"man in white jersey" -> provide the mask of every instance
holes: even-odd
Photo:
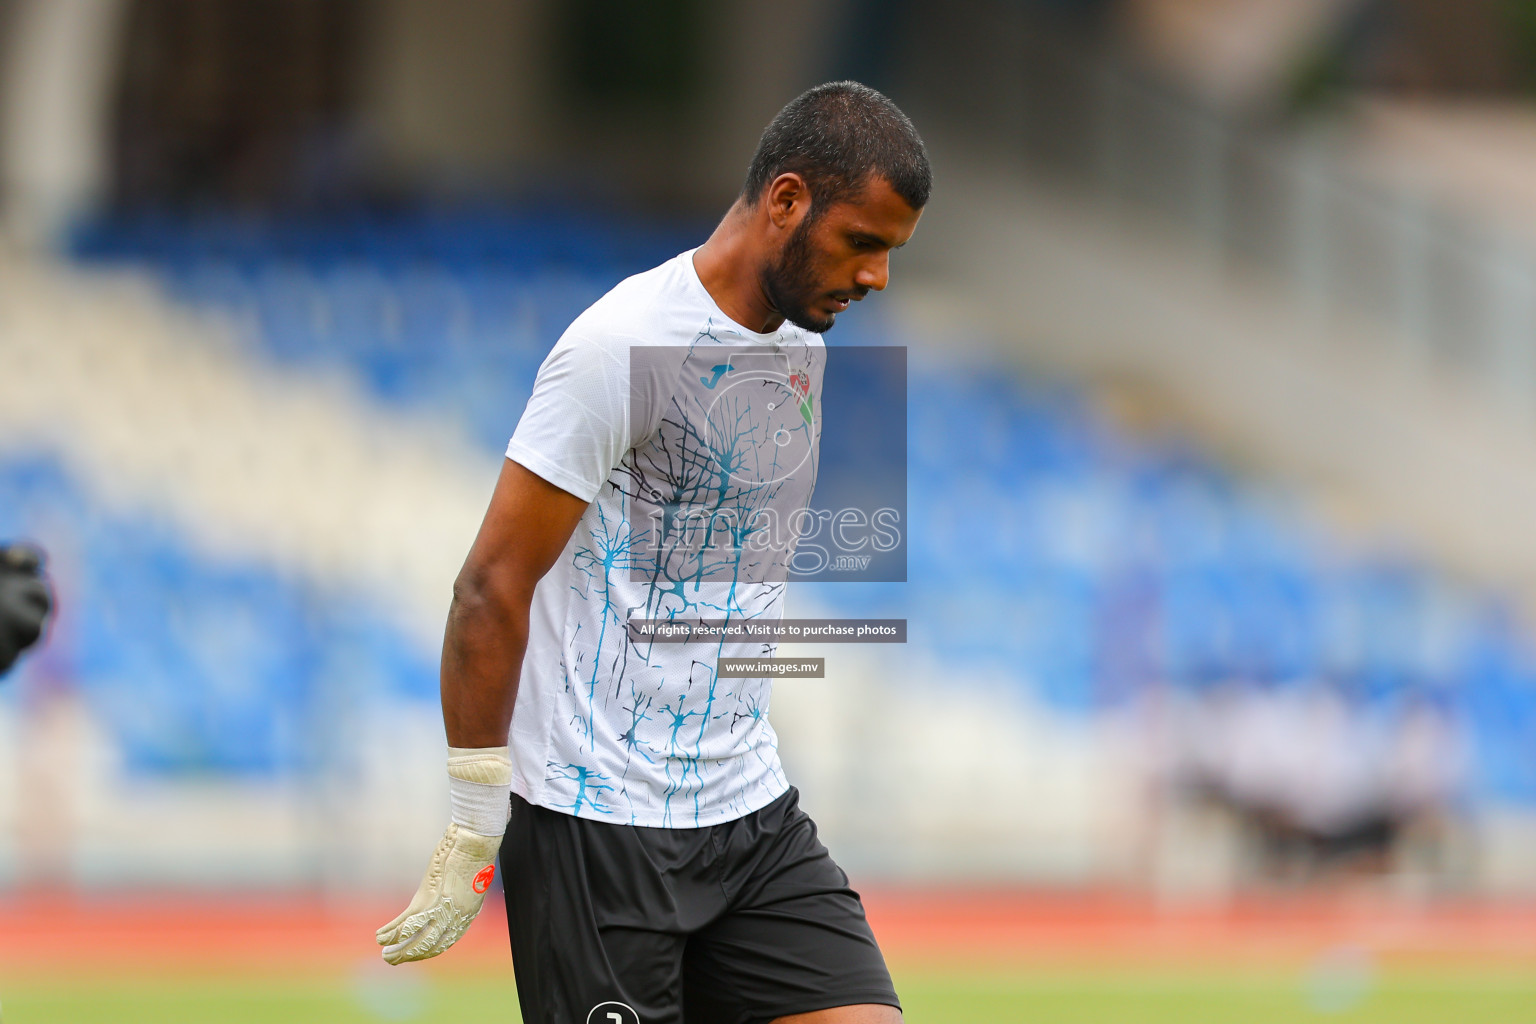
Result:
[[[441,668],[453,817],[412,904],[377,935],[389,963],[434,957],[454,943],[478,912],[500,856],[522,1015],[526,1022],[887,1024],[901,1019],[900,1006],[857,895],[822,845],[781,769],[768,719],[769,680],[721,677],[719,658],[771,655],[774,644],[729,638],[667,645],[633,633],[635,620],[777,621],[794,552],[793,518],[809,504],[819,453],[823,334],[849,304],[887,285],[889,253],[910,239],[932,187],[926,151],[910,121],[884,95],[854,82],[818,86],[789,103],[765,129],[741,195],[704,245],[621,283],[570,324],[541,367],[481,528],[455,585]]]

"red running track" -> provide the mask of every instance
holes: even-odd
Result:
[[[886,889],[865,892],[870,919],[890,959],[939,965],[1074,967],[1193,967],[1216,964],[1282,966],[1305,962],[1322,950],[1348,944],[1368,950],[1384,962],[1529,966],[1536,970],[1536,902],[1502,903],[1445,900],[1413,903],[1358,895],[1314,894],[1244,899],[1220,906],[1159,904],[1147,897],[1120,893]],[[33,892],[0,895],[0,972],[10,976],[73,972],[86,965],[96,974],[334,972],[378,955],[372,931],[400,909],[389,903],[343,901],[306,893],[241,894]],[[447,970],[509,966],[504,915],[499,899],[493,899],[466,937],[433,968]]]

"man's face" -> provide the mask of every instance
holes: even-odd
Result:
[[[837,314],[872,290],[883,290],[889,279],[889,252],[905,244],[914,231],[922,212],[909,206],[883,178],[872,178],[859,193],[830,207],[809,212],[792,231],[779,253],[762,269],[762,288],[775,310],[791,322],[812,333],[824,333],[834,325]]]

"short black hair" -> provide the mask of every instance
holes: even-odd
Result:
[[[932,178],[926,148],[911,121],[889,98],[872,88],[850,80],[818,85],[792,100],[776,115],[763,132],[743,185],[742,198],[753,207],[767,184],[783,173],[798,173],[806,182],[811,193],[812,217],[860,190],[872,173],[888,182],[896,193],[914,209],[922,209],[930,197]]]

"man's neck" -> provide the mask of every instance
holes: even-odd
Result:
[[[773,309],[763,290],[759,269],[762,261],[755,245],[754,212],[738,199],[708,239],[693,255],[694,267],[706,291],[725,314],[740,325],[759,333],[769,333],[779,329],[785,318]]]

